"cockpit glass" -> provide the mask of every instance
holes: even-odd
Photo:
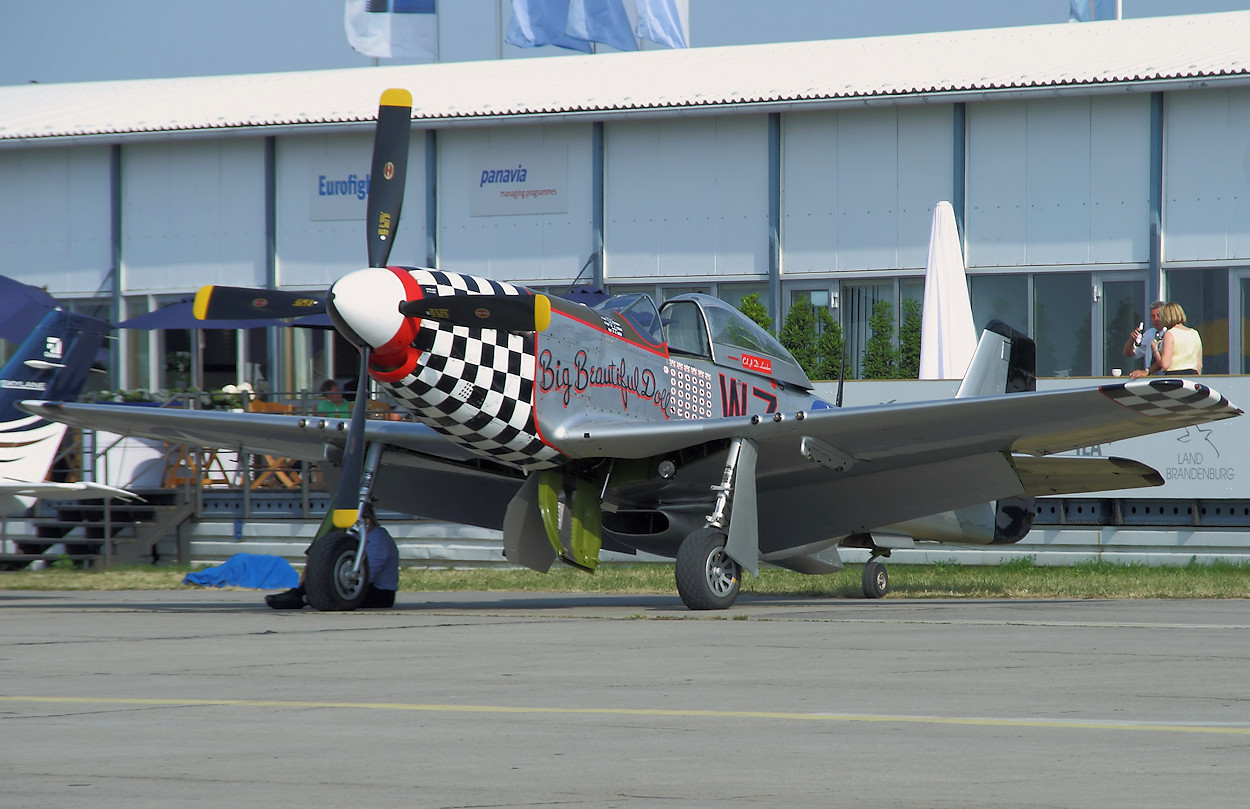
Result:
[[[703,308],[707,319],[713,343],[734,346],[773,357],[793,361],[789,352],[773,337],[757,324],[739,311],[718,300],[719,306],[705,302]]]
[[[650,296],[640,293],[631,293],[611,297],[595,307],[597,310],[615,312],[632,325],[638,333],[654,344],[663,343],[663,338],[660,317]]]

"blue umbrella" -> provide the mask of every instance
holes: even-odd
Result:
[[[58,301],[40,288],[26,284],[5,276],[0,276],[0,337],[20,344],[34,329],[49,311],[59,306]]]

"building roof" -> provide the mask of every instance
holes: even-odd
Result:
[[[329,126],[366,125],[375,120],[378,96],[387,86],[408,88],[414,96],[413,117],[418,126],[494,125],[548,118],[682,115],[882,103],[952,101],[1020,95],[1135,91],[1250,84],[1250,11],[1127,20],[790,43],[266,74],[0,87],[0,146],[55,144],[82,140],[111,142],[201,132],[267,134]]]

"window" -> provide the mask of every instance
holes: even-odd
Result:
[[[657,345],[663,341],[663,337],[659,314],[652,299],[646,294],[637,293],[613,296],[595,308],[604,311],[613,311],[619,313],[636,331],[650,342]]]
[[[1037,375],[1054,377],[1087,376],[1091,374],[1091,289],[1092,279],[1088,272],[1066,272],[1034,275],[1033,327],[1031,332],[1037,346]]]
[[[1024,274],[1007,275],[970,275],[970,283],[974,326],[978,329],[984,329],[989,322],[996,319],[1001,321],[1023,333],[1029,333],[1030,323],[1028,312],[1029,276]]]
[[[1166,273],[1166,299],[1180,304],[1186,315],[1186,324],[1200,333],[1203,345],[1203,374],[1229,374],[1229,270],[1225,268],[1199,269],[1171,270]]]
[[[842,282],[840,291],[841,319],[845,349],[847,353],[848,375],[852,378],[861,378],[864,372],[863,357],[872,335],[870,324],[874,307],[878,301],[888,301],[897,319],[897,308],[895,304],[894,285],[892,281],[885,283]]]
[[[677,301],[667,303],[661,311],[670,352],[680,353],[710,359],[711,355],[707,329],[698,306],[694,301]]]

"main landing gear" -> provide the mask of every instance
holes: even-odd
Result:
[[[888,574],[884,563],[880,561],[878,556],[873,555],[864,566],[862,576],[862,586],[864,597],[871,599],[883,598],[889,590]]]
[[[368,590],[368,568],[367,564],[355,565],[360,543],[356,536],[343,532],[334,532],[324,536],[314,542],[308,553],[305,583],[306,598],[313,607],[321,611],[351,611],[359,608],[364,601]]]
[[[684,539],[679,548],[675,568],[677,589],[683,603],[691,610],[705,610],[726,609],[734,603],[739,592],[742,573],[741,566],[725,553],[727,536],[717,528],[706,527],[693,532]]]
[[[366,536],[368,529],[363,516],[367,504],[371,501],[372,489],[384,448],[383,443],[369,443],[365,451],[358,478],[359,488],[354,500],[356,523],[349,531],[331,531],[318,537],[309,550],[303,580],[307,602],[319,611],[352,611],[362,606],[369,591],[369,573],[365,558]],[[331,521],[332,514],[327,516],[327,528]],[[362,391],[367,388],[362,384],[357,388]],[[347,473],[345,462],[344,478]]]
[[[717,496],[712,514],[707,517],[707,525],[689,534],[679,546],[675,569],[677,589],[684,604],[692,610],[726,609],[733,604],[739,594],[744,564],[758,576],[758,520],[755,490],[755,463],[757,451],[753,442],[735,438],[731,443],[720,484],[712,487]]]

